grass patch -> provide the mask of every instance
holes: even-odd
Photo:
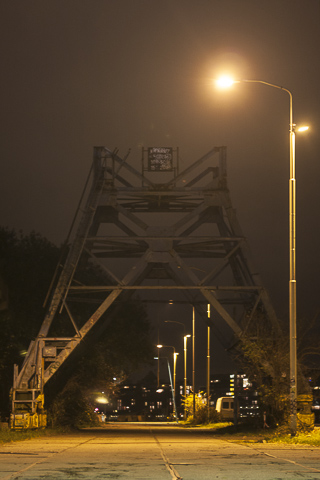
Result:
[[[178,425],[182,425],[188,427],[193,427],[207,429],[217,430],[224,429],[228,427],[233,427],[233,423],[229,422],[209,423],[198,424],[193,422],[180,420]]]
[[[63,433],[66,433],[66,430],[62,430],[46,428],[47,429],[31,430],[26,430],[16,431],[8,429],[0,429],[0,444],[13,442],[27,440],[41,437],[46,436],[51,436]]]
[[[215,435],[229,441],[239,443],[270,443],[301,445],[320,446],[320,428],[316,428],[312,431],[304,432],[298,432],[296,436],[292,437],[288,427],[280,427],[276,429],[258,429],[246,424],[240,424],[236,427],[231,423],[218,423],[214,424],[197,425],[196,428],[210,429],[213,435]]]
[[[267,440],[268,443],[294,444],[299,445],[303,445],[320,446],[320,430],[318,428],[310,432],[299,432],[296,436],[292,437],[289,433],[284,433],[280,431],[275,433],[272,437]]]

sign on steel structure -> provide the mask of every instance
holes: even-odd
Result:
[[[95,147],[91,173],[92,183],[78,208],[79,218],[70,239],[68,253],[50,296],[49,306],[37,337],[30,345],[22,367],[15,367],[12,394],[12,418],[22,425],[34,425],[45,421],[45,415],[41,412],[44,387],[78,347],[89,331],[93,334],[109,322],[116,321],[117,305],[136,294],[152,302],[152,295],[167,301],[176,299],[192,306],[212,330],[214,336],[227,348],[238,344],[242,334],[261,318],[275,331],[280,328],[267,293],[251,260],[246,238],[243,234],[232,205],[227,184],[226,147],[215,147],[180,172],[175,167],[170,175],[156,175],[158,183],[153,182],[154,175],[141,173],[128,162],[127,156],[123,157],[105,147]],[[168,147],[153,147],[148,150],[151,171],[168,171],[171,167],[172,149]],[[85,284],[81,273],[86,265],[96,266],[105,273],[104,282],[100,277],[95,280],[89,274],[90,284]],[[24,419],[20,416],[22,405],[29,406]],[[207,316],[207,304],[211,304],[211,318]],[[202,262],[202,268],[195,268],[197,262]],[[69,337],[64,334],[71,329],[73,333]],[[85,312],[79,317],[79,308]],[[81,309],[85,300],[87,308]]]
[[[152,172],[155,171],[173,171],[173,147],[148,147],[148,171]]]

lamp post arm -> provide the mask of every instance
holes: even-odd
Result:
[[[184,330],[184,335],[185,333],[185,326],[182,322],[169,320],[165,320],[164,323],[173,323],[177,324],[182,325]]]
[[[293,107],[292,94],[290,90],[286,88],[279,85],[274,84],[260,80],[255,80],[243,79],[238,81],[240,82],[238,83],[258,83],[282,90],[288,93],[290,98],[290,132],[292,131],[294,126],[293,123]]]

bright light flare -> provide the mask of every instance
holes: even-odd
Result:
[[[108,402],[108,400],[104,397],[98,397],[97,399],[96,397],[96,402],[102,404],[107,404]]]
[[[221,77],[215,81],[217,87],[220,88],[230,88],[235,82],[231,77],[227,76],[223,76]]]
[[[303,132],[308,130],[309,128],[309,126],[300,126],[302,127],[298,127],[296,131],[299,132]]]

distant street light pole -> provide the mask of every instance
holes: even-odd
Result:
[[[184,397],[185,401],[184,406],[184,418],[186,421],[186,405],[187,387],[187,339],[192,336],[189,333],[188,335],[184,335]]]
[[[222,88],[227,88],[236,83],[259,83],[285,91],[289,94],[289,130],[290,152],[289,204],[289,263],[290,267],[289,280],[289,320],[290,352],[290,429],[292,437],[296,434],[297,426],[297,352],[296,329],[296,236],[296,189],[295,166],[295,129],[296,125],[293,122],[293,104],[291,91],[281,86],[258,80],[243,80],[235,81],[228,77],[223,77],[217,81],[217,85]],[[296,131],[303,131],[308,129],[308,127],[301,127]]]
[[[159,348],[158,346],[158,350],[157,365],[157,386],[159,389],[160,383],[160,353]],[[159,334],[158,336],[158,342],[159,340]]]
[[[185,335],[185,333],[183,338],[184,340],[184,397],[185,401],[184,406],[184,419],[186,419],[186,402],[187,382],[187,339],[191,337],[191,335],[189,334]],[[182,325],[184,329],[184,334],[185,332],[185,325],[181,322],[177,321],[165,320],[165,323],[174,323]]]
[[[156,346],[158,349],[163,348],[172,348],[173,350],[173,400],[174,414],[176,418],[177,419],[178,419],[177,415],[176,402],[176,363],[177,356],[180,354],[177,352],[175,352],[175,347],[167,345],[163,345],[160,344]]]
[[[173,356],[174,362],[174,396],[176,402],[176,367],[177,357],[179,354],[178,352],[174,352]],[[177,410],[176,412],[176,418],[177,416]]]
[[[193,306],[192,326],[192,379],[193,399],[193,418],[195,419],[196,406],[195,403],[195,307]]]
[[[207,420],[209,424],[210,416],[210,327],[208,324],[207,331]],[[210,304],[208,304],[207,306],[207,310],[208,320],[210,317]]]

